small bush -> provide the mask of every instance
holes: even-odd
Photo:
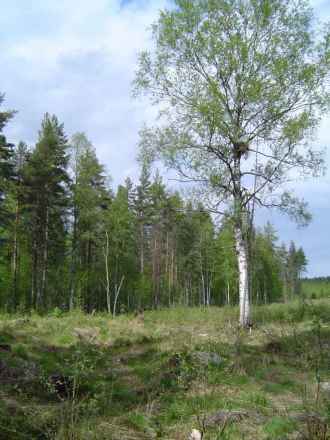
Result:
[[[49,316],[56,318],[60,318],[64,315],[64,311],[59,308],[60,307],[55,307],[49,314]]]

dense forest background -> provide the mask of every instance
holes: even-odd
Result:
[[[3,111],[0,115],[0,211],[1,219],[0,240],[0,308],[6,310],[47,310],[57,307],[65,309],[80,308],[86,311],[107,310],[114,314],[126,311],[177,305],[214,305],[234,304],[238,303],[238,273],[231,219],[224,217],[218,225],[202,203],[183,198],[178,191],[167,188],[159,173],[149,167],[147,163],[141,163],[139,180],[135,185],[129,178],[114,191],[103,166],[98,160],[95,149],[84,133],[77,133],[69,140],[65,134],[63,126],[56,117],[46,114],[42,122],[37,143],[33,148],[21,142],[17,145],[9,144],[2,132],[7,123],[15,113]],[[300,280],[307,264],[303,249],[298,247],[292,242],[288,245],[280,244],[276,232],[270,223],[262,229],[254,229],[251,234],[249,251],[251,264],[250,285],[254,304],[288,300],[301,292]]]

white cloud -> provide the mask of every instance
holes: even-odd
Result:
[[[131,82],[133,78],[138,52],[150,45],[150,35],[146,29],[156,19],[158,10],[166,4],[164,0],[143,3],[143,8],[135,1],[122,8],[119,0],[71,1],[41,1],[34,0],[29,7],[22,8],[18,1],[6,5],[7,22],[0,23],[7,30],[17,29],[18,36],[0,45],[2,72],[2,88],[6,93],[8,106],[19,110],[19,114],[8,128],[8,136],[15,140],[23,139],[31,143],[35,142],[39,126],[44,112],[48,111],[56,114],[64,122],[67,132],[86,131],[88,136],[93,140],[102,160],[108,164],[116,183],[121,182],[126,169],[135,169],[136,144],[138,139],[137,133],[144,119],[150,119],[150,110],[145,102],[131,100]]]
[[[146,101],[131,99],[131,82],[134,76],[138,51],[150,46],[150,33],[146,30],[158,15],[158,10],[166,5],[167,0],[126,0],[124,7],[121,0],[31,0],[27,2],[13,0],[3,5],[0,23],[3,38],[0,43],[1,79],[1,92],[6,92],[7,106],[20,111],[8,127],[7,134],[11,141],[24,140],[31,144],[35,143],[42,116],[47,111],[56,114],[64,124],[68,134],[78,131],[85,131],[96,147],[100,158],[107,166],[114,179],[114,185],[123,182],[128,175],[136,177],[138,172],[136,161],[138,134],[143,122],[153,118],[154,111]],[[330,249],[330,238],[325,225],[330,214],[329,197],[329,175],[325,178],[314,182],[310,181],[299,185],[298,190],[311,204],[312,211],[316,213],[316,219],[310,229],[300,232],[277,216],[272,217],[279,230],[279,235],[286,239],[294,238],[308,248],[308,254],[313,263],[311,273],[326,273],[324,260],[328,265],[330,258],[324,249]],[[330,143],[330,119],[323,121],[319,134],[320,142],[325,145]],[[328,3],[321,0],[313,0],[320,14]],[[316,233],[320,241],[309,239]]]

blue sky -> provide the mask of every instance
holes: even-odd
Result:
[[[136,178],[138,174],[136,161],[138,132],[143,123],[153,119],[155,111],[147,101],[130,99],[131,82],[134,77],[138,50],[150,47],[151,42],[148,28],[157,16],[159,10],[167,4],[167,0],[28,0],[12,0],[3,4],[0,19],[0,81],[0,91],[6,94],[5,107],[18,110],[16,117],[6,128],[6,134],[10,141],[24,140],[32,146],[35,142],[44,112],[55,113],[65,126],[66,132],[69,136],[78,131],[84,131],[96,147],[99,158],[107,167],[115,185],[124,181],[127,176]],[[299,229],[287,219],[276,214],[260,213],[259,224],[269,219],[273,222],[281,239],[287,242],[292,239],[303,246],[310,262],[308,275],[330,275],[330,236],[329,229],[330,207],[329,199],[330,170],[324,178],[303,182],[297,185],[297,192],[308,201],[314,217],[313,223],[306,229]],[[330,118],[324,118],[318,133],[318,143],[324,146],[330,145]],[[330,19],[330,0],[312,0],[320,19]],[[330,168],[330,156],[328,152],[327,161]]]

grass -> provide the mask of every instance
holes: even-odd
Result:
[[[326,298],[330,296],[330,278],[328,277],[329,278],[317,279],[319,278],[309,279],[304,279],[302,282],[302,294],[309,298],[313,299],[322,298]]]
[[[310,430],[303,416],[310,413],[317,413],[327,423],[330,412],[330,401],[318,392],[318,381],[330,381],[330,302],[327,298],[303,303],[276,304],[254,308],[256,326],[251,333],[239,330],[236,324],[238,311],[234,308],[188,309],[184,308],[147,312],[143,318],[124,315],[113,319],[104,314],[86,315],[79,312],[61,313],[57,311],[49,316],[0,316],[0,344],[9,344],[12,350],[0,349],[0,439],[8,440],[19,439],[109,439],[120,440],[160,438],[170,440],[187,439],[192,428],[205,429],[204,439],[294,439]],[[216,353],[222,358],[220,365],[199,365],[192,355],[195,350]],[[241,411],[243,419],[214,423],[205,423],[220,411]],[[86,330],[85,339],[77,336],[77,328]]]

